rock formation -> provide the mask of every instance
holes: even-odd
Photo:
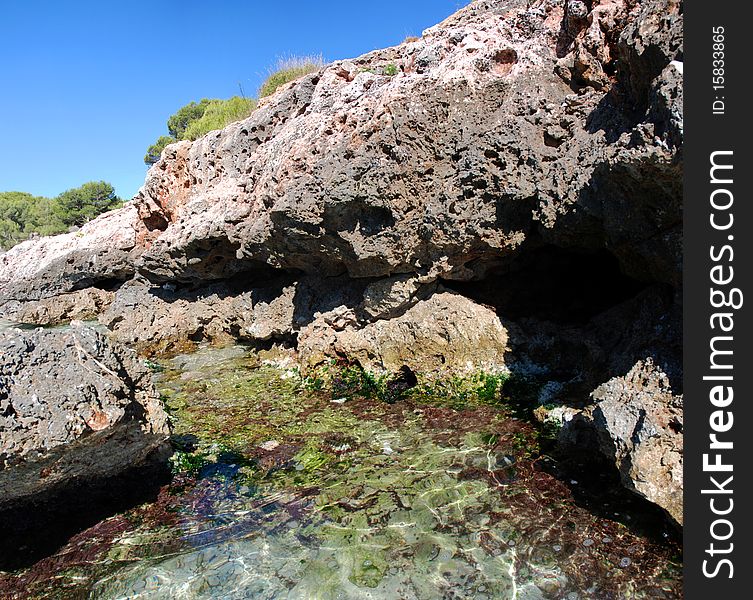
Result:
[[[682,523],[683,420],[682,409],[682,397],[673,395],[666,375],[656,368],[650,360],[640,361],[623,377],[613,378],[596,389],[592,395],[597,404],[593,410],[593,419],[599,435],[599,443],[603,453],[614,460],[626,485],[649,500],[666,509],[677,522]]]
[[[441,373],[456,369],[472,372],[481,370],[490,371],[504,364],[504,356],[507,351],[507,333],[494,311],[489,308],[481,306],[458,294],[439,291],[409,309],[400,316],[384,320],[379,320],[359,328],[354,314],[341,308],[320,315],[313,322],[302,329],[298,338],[300,359],[304,368],[318,365],[329,356],[340,356],[355,360],[367,370],[398,372],[404,365],[413,371]]]
[[[594,402],[588,394],[601,383],[628,372],[636,362],[650,356],[676,392],[681,389],[682,7],[681,0],[476,0],[414,41],[332,64],[285,86],[263,101],[250,117],[198,140],[168,145],[132,202],[95,220],[78,233],[26,242],[0,256],[0,318],[43,322],[42,314],[73,314],[53,306],[70,302],[70,293],[114,294],[95,306],[116,337],[144,351],[164,351],[188,343],[236,338],[263,344],[277,341],[297,345],[306,360],[353,352],[373,368],[388,370],[415,361],[443,363],[447,371],[493,366],[549,379],[557,403],[580,407]],[[637,395],[626,392],[614,409],[628,410]],[[632,486],[660,505],[666,500]]]
[[[167,417],[151,382],[147,369],[138,362],[131,351],[111,345],[102,334],[75,321],[68,330],[50,330],[38,329],[31,331],[10,328],[0,332],[0,464],[4,467],[23,458],[42,456],[58,446],[71,443],[93,433],[134,421],[138,422],[145,433],[165,438],[168,432]]]
[[[119,506],[128,498],[137,497],[164,473],[170,450],[167,444],[169,429],[167,417],[146,368],[139,363],[132,351],[110,344],[104,335],[74,321],[69,328],[25,330],[9,328],[0,331],[0,527],[4,531],[0,547],[0,570],[17,565],[26,558],[24,549],[53,545],[77,524],[86,523],[111,506]]]

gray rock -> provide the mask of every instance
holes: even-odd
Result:
[[[84,289],[57,295],[30,302],[9,302],[2,308],[6,319],[19,323],[27,323],[45,326],[58,324],[76,320],[94,319],[111,304],[115,296],[114,292],[93,287],[89,287]]]
[[[0,530],[0,570],[11,570],[27,566],[58,547],[73,534],[118,511],[147,500],[169,475],[167,460],[171,452],[168,442],[169,429],[167,417],[147,371],[129,350],[110,344],[101,333],[75,322],[67,329],[25,331],[9,328],[0,331]]]
[[[367,320],[389,319],[398,316],[419,300],[431,294],[436,288],[436,284],[408,275],[402,275],[378,280],[368,285],[364,291],[363,301],[359,308],[364,313]]]
[[[214,344],[221,345],[237,340],[259,343],[272,341],[291,342],[299,329],[312,321],[315,314],[344,304],[355,305],[361,300],[364,288],[368,282],[354,282],[346,278],[322,279],[313,277],[303,277],[297,280],[283,272],[263,280],[256,280],[257,288],[243,277],[232,282],[218,282],[203,286],[175,285],[152,286],[142,280],[129,281],[120,288],[113,303],[99,317],[100,322],[112,330],[115,338],[145,354],[161,354],[187,350],[198,341],[208,341]]]
[[[69,329],[23,331],[11,328],[0,331],[0,467],[6,467],[20,459],[39,457],[59,446],[65,445],[92,434],[131,421],[137,421],[146,433],[166,436],[169,432],[166,413],[152,384],[148,370],[137,361],[132,351],[111,345],[101,333],[73,321]]]
[[[637,363],[624,377],[615,377],[597,388],[591,395],[597,403],[593,411],[593,420],[602,452],[615,462],[625,486],[665,509],[676,522],[682,525],[683,453],[683,427],[682,396],[673,395],[667,376],[653,364],[651,358]]]
[[[566,102],[572,91],[553,71],[561,22],[548,18],[533,32],[522,23],[529,17],[523,4],[475,3],[429,31],[418,41],[366,55],[350,62],[363,69],[394,62],[402,71],[392,78],[367,72],[344,78],[341,62],[306,77],[265,100],[249,118],[191,143],[183,142],[169,148],[153,168],[135,202],[152,243],[141,259],[140,271],[152,281],[221,279],[263,265],[327,275],[348,274],[353,277],[383,277],[398,273],[424,274],[437,267],[446,279],[473,279],[536,232],[552,240],[613,249],[629,272],[671,281],[679,259],[680,189],[674,151],[657,144],[655,137],[611,139],[641,126],[631,107],[608,101],[605,96],[613,81],[603,75],[602,62],[616,55],[618,48],[605,48],[609,40],[623,40],[623,56],[639,64],[646,58],[631,51],[631,42],[673,47],[660,29],[648,36],[621,2],[593,10],[593,26],[578,32],[570,49],[575,69],[598,71],[598,92],[578,96],[575,108]],[[636,90],[641,76],[650,82],[662,73],[638,65],[619,79]],[[539,118],[566,123],[568,135],[559,132],[551,148]],[[655,17],[657,3],[651,3],[639,16],[650,21]],[[496,67],[478,70],[481,56]],[[673,36],[679,19],[672,20],[666,35]],[[675,58],[668,49],[662,68]],[[587,4],[571,3],[576,14]],[[608,35],[588,33],[606,28]]]

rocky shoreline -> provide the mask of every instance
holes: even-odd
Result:
[[[289,348],[304,376],[333,361],[354,364],[375,376],[394,377],[403,369],[434,380],[483,372],[505,373],[530,384],[536,417],[559,427],[561,446],[575,452],[600,452],[619,471],[624,487],[662,508],[676,525],[682,526],[682,247],[682,3],[675,0],[540,1],[476,0],[414,41],[333,64],[289,84],[263,101],[250,117],[198,140],[169,145],[132,201],[69,234],[27,241],[0,255],[0,320],[43,326],[74,322],[68,330],[0,330],[0,459],[1,519],[10,522],[30,506],[47,506],[56,465],[71,463],[59,475],[69,492],[78,486],[104,489],[121,468],[166,461],[167,420],[142,358],[168,356],[207,344],[245,343],[255,348]],[[7,482],[26,465],[37,474],[25,489]],[[108,337],[75,323],[79,319],[97,319],[109,332]],[[101,463],[85,456],[99,443]],[[88,465],[99,473],[70,474]]]
[[[430,600],[439,597],[508,598],[572,598],[576,594],[604,598],[681,598],[679,540],[658,509],[621,489],[619,478],[599,468],[594,456],[586,458],[587,470],[572,457],[553,455],[553,428],[544,431],[518,415],[522,387],[504,374],[483,374],[439,380],[382,379],[354,364],[329,365],[302,378],[290,350],[253,351],[244,346],[226,346],[161,359],[154,380],[173,421],[172,479],[148,503],[119,512],[77,535],[50,556],[21,571],[0,576],[0,597],[43,598],[52,590],[62,600],[85,597],[222,598],[246,595],[265,598],[391,598]]]

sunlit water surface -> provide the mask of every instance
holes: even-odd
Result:
[[[549,474],[545,459],[528,450],[534,429],[490,406],[458,410],[409,402],[392,405],[356,398],[336,398],[307,389],[291,367],[262,363],[239,346],[176,357],[157,378],[175,420],[176,443],[185,450],[174,457],[176,465],[192,475],[179,476],[154,505],[140,508],[123,520],[109,537],[92,529],[102,549],[66,569],[67,579],[56,576],[61,596],[103,599],[255,599],[259,600],[374,599],[395,600],[680,598],[680,571],[675,548],[634,534],[628,527],[577,505],[569,491],[578,482],[563,482]]]

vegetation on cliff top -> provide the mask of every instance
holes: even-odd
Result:
[[[257,105],[257,99],[242,96],[234,96],[228,99],[212,99],[204,98],[198,102],[192,102],[182,107],[167,120],[168,136],[161,136],[147,150],[144,160],[145,164],[150,165],[156,163],[166,145],[183,140],[195,140],[212,131],[224,128],[231,123],[248,117]],[[279,60],[259,89],[258,96],[263,98],[272,94],[281,86],[306,74],[320,69],[324,63],[321,56],[308,56],[304,57],[290,57]]]
[[[45,235],[52,235],[68,231],[70,227],[78,227],[102,213],[118,207],[122,204],[121,199],[117,197],[111,184],[103,181],[90,181],[77,188],[70,189],[53,198],[48,198],[18,191],[0,192],[0,249],[7,249],[16,244],[29,238],[32,234]]]
[[[258,93],[260,99],[271,95],[281,86],[306,74],[319,70],[324,64],[323,58],[320,56],[291,57],[280,59],[277,63],[261,86]]]

